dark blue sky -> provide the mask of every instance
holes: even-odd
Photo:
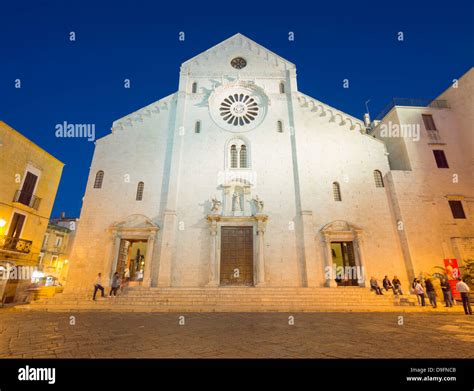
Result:
[[[55,124],[64,122],[96,124],[96,137],[108,134],[113,121],[177,90],[179,67],[181,63],[234,34],[240,32],[297,65],[299,90],[362,119],[365,100],[370,99],[369,107],[373,118],[394,97],[433,98],[473,65],[473,1],[380,1],[372,3],[358,1],[338,2],[251,2],[220,1],[215,3],[198,1],[192,3],[136,0],[132,2],[39,1],[4,1],[0,7],[0,118],[61,160],[66,163],[52,216],[64,210],[70,216],[79,214],[94,145],[84,139],[55,138]],[[124,78],[131,79],[131,89],[123,89]],[[179,30],[187,33],[185,42],[178,41]],[[350,89],[342,89],[342,81],[346,77],[350,82]],[[14,89],[14,79],[21,79],[22,89]],[[76,42],[69,42],[69,31],[76,32]],[[295,32],[295,42],[288,42],[288,31]],[[404,31],[404,42],[397,41],[398,31]]]

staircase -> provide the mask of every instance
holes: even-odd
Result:
[[[429,306],[423,307],[416,306],[416,299],[414,295],[396,296],[387,291],[383,296],[377,296],[367,288],[351,287],[323,288],[275,288],[271,287],[261,288],[235,287],[201,288],[153,288],[129,287],[126,292],[116,297],[107,297],[103,299],[97,296],[97,301],[91,301],[92,291],[70,292],[66,291],[52,298],[43,298],[21,308],[57,311],[88,310],[135,312],[286,312],[295,311],[299,312],[338,311],[393,311],[397,312],[416,311],[444,311],[443,303],[439,303],[438,309],[434,310]],[[461,305],[448,310],[452,312],[463,309]]]

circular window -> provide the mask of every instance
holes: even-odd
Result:
[[[259,108],[257,102],[253,98],[246,94],[240,93],[241,94],[234,93],[236,94],[230,95],[221,102],[219,110],[223,120],[234,126],[243,126],[255,120],[258,114]]]
[[[232,58],[231,63],[232,67],[237,68],[235,69],[240,69],[244,68],[247,64],[246,60],[244,58],[240,57],[237,57],[233,59]]]

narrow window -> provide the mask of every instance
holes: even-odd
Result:
[[[242,145],[240,149],[240,168],[247,168],[247,150],[245,145]]]
[[[379,170],[374,170],[373,175],[374,175],[374,179],[376,187],[384,187],[384,184],[382,174]]]
[[[144,182],[139,182],[137,186],[136,200],[139,201],[141,201],[143,198],[144,186]]]
[[[279,85],[279,90],[281,94],[284,94],[285,92],[285,86],[283,82],[282,81]]]
[[[192,85],[192,92],[193,94],[197,93],[197,82],[193,82]]]
[[[335,201],[342,201],[340,187],[339,183],[335,182],[333,184],[333,196]]]
[[[237,150],[236,145],[232,145],[230,150],[231,168],[237,168]]]
[[[422,116],[424,124],[426,130],[437,130],[433,119],[432,115],[428,114],[422,114]]]
[[[453,218],[458,219],[465,219],[466,217],[463,208],[462,202],[460,201],[456,201],[450,200],[449,203],[453,217]]]
[[[433,150],[433,152],[436,162],[438,168],[449,168],[449,167],[445,154],[443,150]]]
[[[279,133],[283,133],[283,126],[282,121],[277,121],[277,130]]]
[[[104,175],[104,171],[100,170],[101,171],[98,171],[96,175],[94,184],[94,188],[101,188],[102,186]]]
[[[195,133],[200,133],[201,129],[201,122],[199,121],[198,120],[195,124]]]

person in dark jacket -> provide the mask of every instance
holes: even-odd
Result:
[[[395,294],[398,294],[403,295],[403,293],[401,287],[401,282],[396,275],[393,279],[392,281],[393,289]]]
[[[427,294],[431,305],[434,307],[432,308],[437,308],[436,298],[436,294],[435,289],[430,279],[426,279],[425,283],[426,291]]]
[[[387,275],[384,278],[382,283],[385,290],[388,291],[390,289],[392,289],[395,294],[395,290],[394,292],[393,287]]]
[[[446,278],[445,278],[441,280],[441,288],[443,293],[445,305],[447,307],[452,307],[453,305],[453,300],[451,288],[449,282]]]

